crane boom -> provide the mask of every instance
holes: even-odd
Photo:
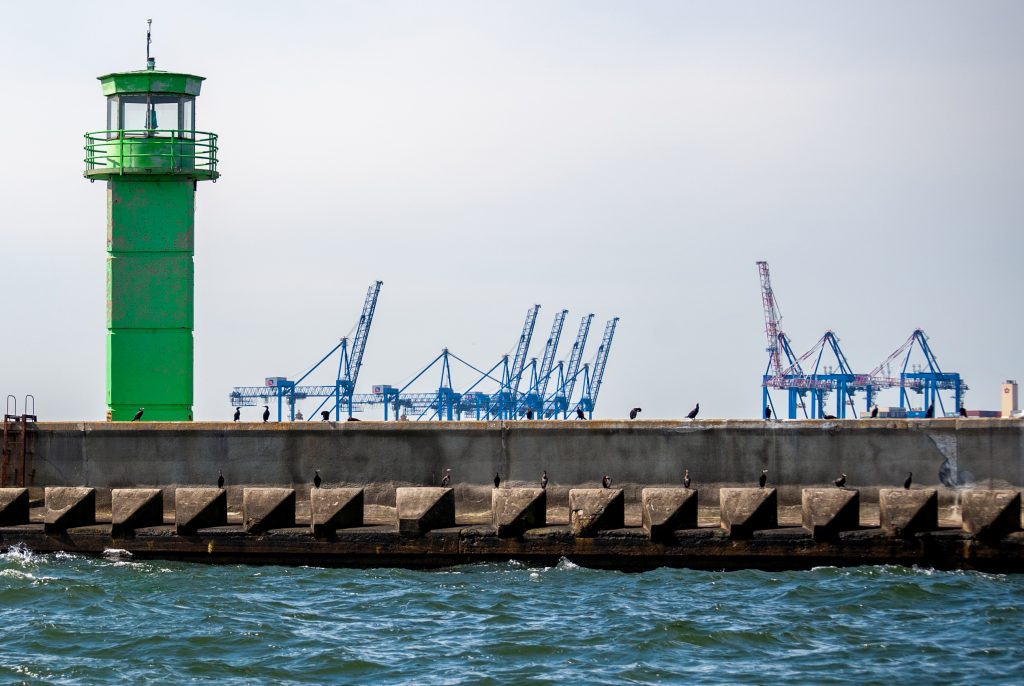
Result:
[[[773,371],[775,376],[781,376],[782,372],[781,355],[779,347],[779,324],[781,317],[771,286],[769,269],[767,261],[757,261],[759,271],[766,330],[768,344],[767,351],[770,356],[770,367]]]
[[[556,314],[549,337],[546,343],[544,352],[538,377],[539,383],[538,394],[542,400],[545,397],[557,347],[559,342],[565,319],[568,312],[566,308]]]
[[[510,379],[512,386],[513,397],[518,390],[520,378],[524,369],[527,355],[540,306],[537,303],[528,310],[522,332],[520,337],[510,373]]]
[[[378,280],[372,285],[368,289],[363,308],[354,338],[349,360],[348,379],[350,394],[355,387],[361,366],[364,352],[382,282]]]
[[[590,404],[591,411],[596,404],[613,338],[619,317],[615,317],[606,323],[606,327],[596,358],[593,369],[593,375],[591,381]]]
[[[591,323],[594,316],[592,312],[582,318],[577,337],[572,349],[565,373],[565,391],[564,396],[567,400],[571,398],[574,389]]]

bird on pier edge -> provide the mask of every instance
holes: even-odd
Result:
[[[629,416],[630,420],[635,420],[638,414],[642,412],[642,408],[636,407],[630,410]]]
[[[322,483],[322,479],[319,473],[319,469],[315,469],[315,474],[313,480],[314,489],[315,488],[319,489]]]
[[[768,471],[767,469],[763,469],[758,482],[760,488],[765,488],[767,481],[767,475]]]
[[[546,470],[543,470],[540,482],[542,489],[546,489],[548,482],[548,475]]]
[[[233,421],[237,422],[240,421],[241,411],[240,407],[236,407],[235,410],[233,417]]]
[[[694,408],[686,415],[688,419],[692,420],[696,418],[700,410],[699,401]]]
[[[140,407],[136,413],[131,421],[133,422],[141,420],[142,417],[144,412],[144,407]]]
[[[684,472],[683,482],[684,488],[689,489],[691,484],[691,479],[688,468]]]
[[[225,480],[221,470],[220,472],[219,470],[219,474],[217,482],[217,488],[221,489],[224,488]]]
[[[451,469],[446,469],[441,481],[441,487],[447,487],[450,482],[450,475]]]
[[[262,416],[262,418],[264,423],[268,422],[270,416],[270,412],[269,407],[270,406],[264,405],[264,412]]]
[[[908,472],[908,475],[903,484],[904,489],[908,490],[911,488],[912,482],[912,472]]]
[[[602,479],[602,488],[608,489],[611,485],[612,481],[609,475],[604,475]]]
[[[584,411],[579,405],[576,409],[576,415],[578,420],[585,420],[586,418]]]
[[[496,489],[500,487],[501,480],[500,473],[496,473],[493,482]]]
[[[841,473],[841,476],[833,481],[834,485],[838,488],[844,488],[847,480],[847,473]]]

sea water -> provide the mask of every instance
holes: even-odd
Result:
[[[302,567],[215,566],[159,561],[136,561],[114,550],[102,559],[63,554],[40,555],[17,547],[0,556],[0,683],[265,683],[428,684],[815,683],[959,683],[1024,684],[1024,575],[998,575],[883,566],[789,572],[715,572],[669,569],[632,574],[584,569],[564,560],[553,568],[514,563],[468,565],[439,571],[321,569]]]

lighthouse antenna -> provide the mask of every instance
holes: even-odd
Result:
[[[152,19],[147,19],[146,51],[147,69],[149,70],[153,70],[155,66],[155,59],[150,56],[151,34]]]

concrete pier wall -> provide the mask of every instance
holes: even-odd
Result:
[[[781,504],[799,504],[801,487],[830,484],[842,471],[848,473],[848,485],[859,489],[863,501],[877,501],[877,490],[901,485],[908,471],[913,471],[915,485],[939,487],[938,471],[947,457],[953,469],[982,488],[1021,488],[1024,484],[1024,420],[974,419],[798,421],[774,422],[742,420],[612,421],[253,423],[38,423],[26,469],[29,487],[87,485],[99,489],[154,486],[213,485],[222,470],[229,486],[258,485],[307,489],[316,468],[330,486],[382,484],[382,489],[367,488],[367,499],[393,500],[395,485],[438,485],[445,469],[451,469],[458,498],[479,498],[483,507],[490,507],[490,486],[496,471],[508,485],[536,485],[543,469],[548,471],[552,498],[572,487],[598,485],[604,473],[612,477],[614,486],[625,490],[627,499],[637,500],[642,486],[679,485],[685,468],[690,470],[694,487],[715,495],[721,486],[753,486],[763,467],[768,469],[769,485],[777,487]]]

